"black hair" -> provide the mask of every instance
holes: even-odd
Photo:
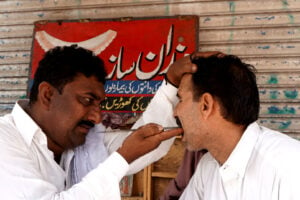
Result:
[[[194,91],[194,100],[199,99],[200,96],[205,93],[209,93],[220,102],[221,108],[221,113],[224,119],[240,125],[248,125],[258,119],[259,111],[259,94],[256,82],[255,69],[253,66],[242,62],[238,57],[231,55],[226,55],[221,57],[215,56],[211,56],[206,58],[200,57],[196,57],[191,61],[198,66],[197,72],[193,74],[192,78]]]
[[[56,47],[48,51],[40,62],[34,76],[34,81],[32,87],[30,91],[30,102],[33,103],[37,100],[38,90],[39,84],[44,81],[47,82],[57,89],[61,93],[62,93],[64,86],[68,83],[73,81],[75,77],[79,74],[83,74],[87,77],[95,76],[101,83],[105,84],[105,77],[108,75],[104,67],[104,62],[98,56],[94,55],[92,51],[79,47],[76,45],[72,45],[70,46]]]

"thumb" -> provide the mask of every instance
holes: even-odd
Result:
[[[160,140],[163,141],[173,137],[179,135],[183,133],[183,129],[181,128],[177,128],[173,129],[161,132],[160,134],[155,135],[155,137],[159,137]]]

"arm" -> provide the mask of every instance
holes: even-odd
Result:
[[[182,76],[186,73],[193,73],[196,69],[196,65],[192,64],[190,55],[180,59],[175,62],[170,66],[166,75],[166,80],[164,80],[162,84],[151,101],[146,110],[138,121],[134,124],[133,128],[136,128],[142,125],[150,122],[159,124],[165,127],[170,127],[177,126],[176,122],[173,116],[173,110],[176,105],[178,101],[177,94],[177,88],[181,80]],[[158,148],[143,156],[131,163],[129,170],[127,174],[131,174],[135,173],[139,171],[148,165],[158,160],[165,155],[166,155],[174,141],[174,137],[172,139],[162,142]],[[124,134],[115,137],[107,143],[109,151],[112,152],[122,143],[122,139],[128,135]],[[205,57],[210,56],[215,54],[219,54],[219,52],[197,52],[192,55],[193,57],[197,56],[201,56]]]
[[[0,139],[0,178],[0,191],[2,199],[27,200],[37,199],[54,200],[62,199],[66,200],[70,199],[74,200],[78,199],[98,199],[115,200],[120,199],[118,183],[120,179],[124,176],[128,168],[128,164],[124,158],[117,153],[112,154],[105,162],[101,164],[94,170],[89,173],[81,182],[66,190],[65,185],[66,175],[63,169],[57,164],[53,158],[53,153],[47,149],[47,143],[44,142],[45,136],[41,131],[37,131],[31,143],[27,143],[20,135],[19,131],[12,126],[8,126],[1,122]]]
[[[185,57],[180,59],[171,65],[167,73],[168,80],[171,80],[175,82],[170,83],[164,80],[162,84],[149,104],[146,110],[139,119],[134,125],[133,128],[136,128],[147,123],[156,123],[161,125],[165,127],[176,127],[177,125],[174,117],[173,116],[173,109],[178,102],[177,93],[177,88],[174,86],[178,86],[182,75],[185,73],[189,73],[193,72],[195,66],[190,62],[190,56]],[[139,171],[150,164],[156,161],[162,157],[167,154],[175,138],[172,138],[161,143],[158,148],[143,156],[131,163],[129,170],[127,174],[131,174],[135,173]],[[122,139],[128,135],[123,133],[123,135],[116,135],[107,142],[109,152],[113,152],[122,142]]]
[[[177,102],[177,96],[176,98],[177,88],[169,84],[164,81],[149,104],[146,110],[133,126],[132,128],[135,129],[139,127],[148,123],[155,123],[159,124],[163,126],[177,126],[177,125],[173,117],[173,107]],[[120,132],[110,132],[105,134],[104,143],[108,150],[109,154],[117,150],[122,144],[126,137],[133,132],[126,132],[122,131]]]
[[[177,90],[173,85],[168,84],[164,81],[154,97],[150,103],[140,119],[134,124],[134,128],[138,127],[146,123],[152,122],[157,123],[165,127],[172,127],[177,126],[176,122],[173,116],[173,109],[177,102],[178,101],[176,96]],[[174,141],[175,138],[171,138],[170,140],[167,140],[161,143],[160,146],[151,152],[141,157],[130,164],[129,170],[127,174],[133,174],[139,171],[150,164],[156,161],[165,155],[166,155]]]
[[[0,167],[0,174],[1,178],[0,183],[0,191],[3,199],[24,199],[29,200],[34,199],[57,200],[62,199],[66,200],[70,199],[75,200],[83,199],[87,200],[91,199],[120,200],[119,182],[128,169],[128,162],[134,160],[142,154],[146,153],[157,147],[161,141],[180,133],[181,129],[166,132],[162,132],[160,126],[154,124],[150,124],[142,127],[137,131],[129,136],[124,142],[122,147],[116,152],[112,153],[105,161],[98,165],[95,169],[91,171],[78,183],[67,189],[65,185],[66,175],[65,171],[61,168],[57,164],[53,158],[52,152],[47,149],[47,145],[39,140],[46,137],[40,131],[29,145],[25,144],[23,138],[20,138],[18,131],[6,133],[0,132],[2,135],[0,138],[0,158],[1,162]],[[126,150],[137,142],[141,150],[132,151],[128,154]]]

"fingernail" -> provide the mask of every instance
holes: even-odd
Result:
[[[195,65],[192,66],[192,70],[194,73],[197,69],[197,66]]]
[[[159,131],[163,131],[164,130],[163,126],[159,125],[158,126]]]
[[[218,58],[222,58],[225,57],[225,54],[221,53],[218,53],[217,56]]]

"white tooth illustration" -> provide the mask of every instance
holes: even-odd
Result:
[[[101,53],[115,38],[117,34],[117,32],[112,30],[109,30],[104,33],[100,34],[99,35],[84,41],[78,42],[67,42],[52,36],[46,32],[44,31],[37,31],[35,35],[35,39],[37,40],[39,44],[45,52],[52,48],[56,46],[69,46],[73,44],[77,44],[79,46],[88,49],[92,51],[97,55]]]

